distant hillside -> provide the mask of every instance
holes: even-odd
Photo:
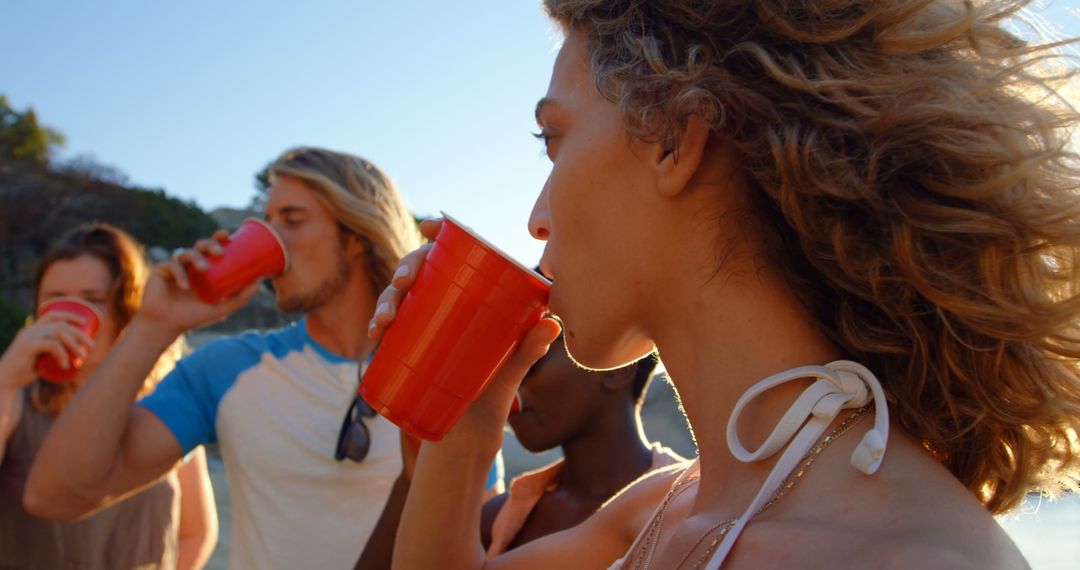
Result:
[[[79,223],[96,220],[111,223],[127,231],[144,244],[170,249],[190,243],[217,230],[218,224],[194,204],[168,196],[164,191],[127,186],[97,179],[87,173],[71,171],[59,172],[52,169],[27,168],[20,165],[0,162],[0,242],[3,246],[0,256],[0,293],[10,297],[20,304],[29,304],[28,289],[36,261],[61,232]]]
[[[231,230],[238,228],[245,219],[252,217],[258,217],[257,211],[250,208],[240,209],[224,207],[220,207],[213,210],[209,213],[210,217],[216,222],[219,227]]]
[[[235,228],[242,219],[251,215],[249,211],[223,208],[210,215],[193,203],[170,196],[163,190],[130,185],[122,172],[85,157],[58,163],[53,156],[65,138],[58,132],[40,124],[32,108],[17,112],[0,94],[0,351],[21,325],[33,302],[32,282],[40,257],[62,232],[80,223],[97,220],[113,224],[127,231],[159,255],[208,236],[219,227]],[[279,325],[290,318],[275,311],[272,294],[266,293],[259,296],[251,306],[215,328],[228,330]]]

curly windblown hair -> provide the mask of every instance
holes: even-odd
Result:
[[[757,200],[755,215],[772,253],[771,261],[834,341],[881,375],[896,421],[925,444],[991,511],[997,513],[1015,507],[1030,489],[1052,493],[1077,486],[1080,468],[1080,338],[1077,327],[1080,316],[1080,166],[1068,138],[1080,121],[1063,94],[1073,77],[1056,50],[1061,44],[1030,45],[1007,30],[1027,1],[977,2],[954,0],[708,0],[544,0],[545,8],[567,31],[584,33],[598,91],[620,107],[629,134],[678,148],[679,134],[690,115],[707,119],[715,135],[735,148],[745,181]]]

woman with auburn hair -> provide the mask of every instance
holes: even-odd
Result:
[[[76,325],[77,315],[54,310],[24,326],[0,359],[0,568],[18,568],[202,568],[216,545],[217,521],[204,450],[200,449],[164,478],[118,504],[77,522],[67,523],[43,520],[28,513],[23,506],[23,488],[40,444],[56,418],[108,352],[139,307],[148,271],[139,245],[126,233],[102,222],[80,225],[63,235],[44,255],[35,278],[35,307],[61,297],[77,297],[98,309],[103,317],[98,333],[90,340]],[[68,368],[68,350],[83,356],[86,361],[70,381],[55,384],[37,377],[34,365],[40,355],[51,355]],[[144,383],[140,395],[147,395],[172,367],[183,347],[180,340],[162,357]]]
[[[558,332],[554,321],[541,320],[489,388],[443,441],[422,447],[399,532],[394,564],[399,568],[606,568],[898,567],[1024,568],[1025,560],[991,516],[1017,506],[1028,492],[1056,493],[1078,487],[1080,412],[1080,202],[1080,167],[1070,137],[1080,122],[1064,96],[1074,73],[1056,67],[1055,45],[1028,44],[1006,29],[1026,2],[962,2],[949,0],[837,1],[545,0],[545,7],[566,33],[547,92],[535,114],[553,168],[531,215],[530,232],[547,243],[541,266],[554,280],[549,305],[562,320],[568,351],[579,363],[598,370],[623,365],[657,347],[681,397],[701,454],[689,467],[639,479],[583,524],[486,561],[477,534],[482,467],[500,445],[500,427],[518,381]],[[379,338],[424,260],[422,250],[402,260],[406,269],[383,295],[371,331]],[[630,331],[618,338],[597,332]]]

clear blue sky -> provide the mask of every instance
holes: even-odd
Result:
[[[246,205],[253,194],[252,174],[287,147],[303,144],[318,145],[365,155],[392,175],[413,211],[425,216],[446,209],[528,264],[537,261],[543,245],[530,239],[525,228],[528,213],[549,166],[532,136],[534,103],[545,91],[559,38],[536,1],[500,0],[385,2],[358,0],[294,2],[248,0],[164,2],[113,0],[82,2],[8,1],[0,11],[0,89],[18,110],[33,105],[42,121],[67,135],[62,157],[87,154],[126,173],[133,183],[163,189],[206,208]],[[1065,1],[1057,0],[1043,14],[1071,35],[1080,35],[1080,19]]]

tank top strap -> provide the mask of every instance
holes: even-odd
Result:
[[[626,552],[626,557],[637,552],[638,548],[642,546],[641,542],[653,526],[657,518],[665,508],[679,488],[693,479],[699,476],[700,468],[698,459],[695,459],[689,462],[672,484],[662,500],[658,504],[642,529],[637,535],[634,541]],[[625,556],[609,567],[610,569],[621,568],[625,560]]]

